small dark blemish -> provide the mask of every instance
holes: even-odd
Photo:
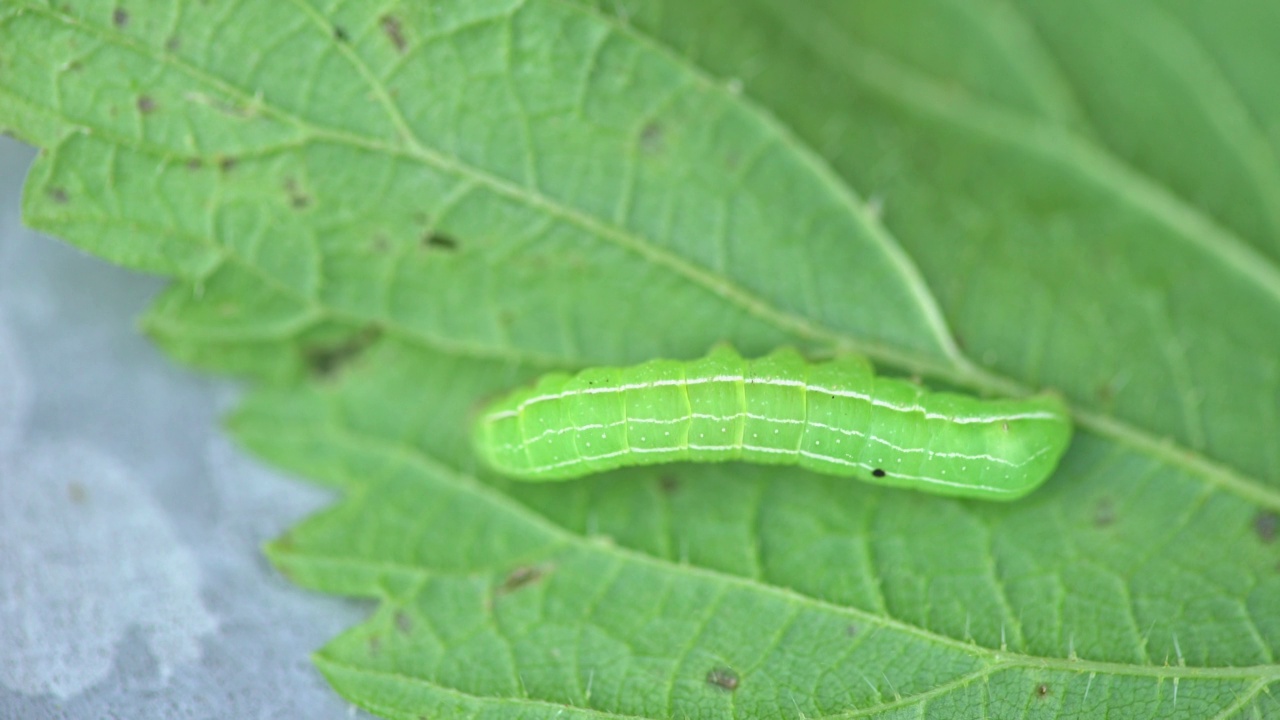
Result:
[[[431,248],[449,251],[456,251],[459,245],[458,241],[450,236],[436,232],[428,232],[422,241],[426,247]]]
[[[545,577],[548,571],[542,567],[534,566],[521,566],[511,571],[498,589],[498,594],[509,594],[535,583]]]
[[[394,621],[396,628],[401,634],[408,635],[412,633],[414,625],[412,618],[408,614],[403,611],[398,611],[395,615]]]
[[[1038,698],[1043,698],[1050,694],[1050,687],[1046,684],[1042,683],[1036,686],[1035,692]]]
[[[188,170],[195,171],[200,170],[203,165],[203,161],[199,158],[190,158],[186,161],[185,166]]]
[[[367,644],[370,656],[375,657],[379,656],[381,654],[382,644],[381,636],[373,635],[368,638]]]
[[[1102,404],[1107,405],[1111,403],[1114,398],[1114,390],[1110,383],[1104,383],[1095,388],[1095,398]]]
[[[181,41],[179,37],[175,36],[170,36],[165,42],[165,50],[171,53],[175,53],[181,48]]]
[[[58,187],[53,187],[48,190],[48,194],[52,201],[58,204],[67,204],[69,201],[69,195],[65,189]]]
[[[860,633],[860,628],[855,624],[850,624],[846,626],[845,631],[846,636],[851,637],[855,637]]]
[[[73,481],[68,484],[67,489],[68,497],[73,504],[79,505],[83,505],[87,499],[87,492],[83,484],[79,482]]]
[[[145,115],[154,112],[156,108],[156,104],[153,98],[146,95],[142,95],[138,97],[136,105],[139,112]]]
[[[1104,498],[1099,500],[1095,507],[1093,519],[1093,523],[1095,527],[1100,528],[1108,527],[1114,523],[1116,519],[1115,509],[1112,501],[1108,498]]]
[[[226,157],[224,156],[218,160],[219,169],[224,172],[229,172],[235,168],[237,164],[237,160],[232,157]]]
[[[734,691],[739,687],[740,681],[739,675],[732,669],[725,667],[719,667],[713,669],[706,674],[706,682],[709,684],[730,692]]]
[[[662,475],[659,480],[659,485],[663,492],[669,495],[678,491],[680,486],[679,480],[674,475]]]
[[[656,121],[651,121],[642,128],[639,139],[641,151],[650,154],[657,154],[665,151],[665,131],[663,125]]]
[[[308,194],[302,191],[297,181],[292,178],[287,178],[284,183],[284,189],[289,197],[290,205],[295,209],[301,210],[311,205],[313,199]]]
[[[886,476],[886,472],[883,469],[877,468],[872,471],[872,475],[877,478],[882,478]]]
[[[1280,516],[1273,512],[1264,511],[1258,513],[1254,520],[1253,527],[1260,541],[1267,544],[1274,542],[1280,529]]]
[[[380,233],[375,235],[369,246],[371,251],[376,254],[382,255],[387,253],[391,250],[390,242],[386,236]]]
[[[304,350],[305,361],[313,376],[323,379],[333,378],[344,368],[348,366],[368,349],[381,335],[381,328],[370,327],[336,344],[311,347]]]
[[[407,46],[399,20],[391,15],[386,15],[381,18],[380,24],[384,33],[396,49],[403,54]]]
[[[113,24],[118,28],[125,28],[129,23],[130,19],[130,15],[125,9],[117,7],[113,12],[112,17]]]
[[[335,25],[333,28],[333,36],[336,41],[343,43],[348,42],[350,38],[347,32],[343,27]]]

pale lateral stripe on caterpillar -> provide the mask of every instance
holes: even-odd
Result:
[[[791,463],[827,474],[867,476],[872,482],[975,497],[1010,499],[1030,491],[1050,475],[1069,442],[1071,428],[1064,403],[1053,394],[1018,400],[985,400],[949,393],[932,393],[904,380],[876,377],[865,360],[850,357],[812,365],[790,348],[748,362],[725,346],[692,362],[658,360],[626,368],[592,368],[575,375],[553,374],[490,405],[477,421],[475,447],[491,466],[509,475],[530,480],[566,479],[623,466],[687,460],[699,461],[750,460],[772,464]],[[707,444],[707,435],[725,442]]]
[[[923,448],[909,448],[896,445],[882,438],[871,436],[857,430],[841,428],[822,423],[810,422],[809,427],[830,430],[847,436],[862,437],[883,445],[897,452],[908,453],[925,453],[932,457],[949,457],[991,461],[996,463],[1013,465],[1012,461],[987,454],[968,454],[956,452],[936,452]],[[629,423],[652,424],[679,424],[684,419],[654,419],[634,418],[607,424],[592,424],[544,430],[540,435],[526,439],[524,444],[537,442],[553,435],[590,430],[620,427]],[[748,413],[740,413],[728,416],[717,416],[708,414],[694,413],[690,417],[725,421],[743,418],[748,418],[787,424],[804,424],[804,421],[792,419],[779,419]],[[750,447],[754,450],[766,450],[765,448]],[[515,447],[509,444],[508,449]],[[600,457],[587,458],[593,460]]]

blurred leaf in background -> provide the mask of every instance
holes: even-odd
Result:
[[[282,571],[306,588],[379,599],[377,613],[318,652],[315,662],[344,697],[385,717],[1106,717],[1280,718],[1280,186],[1280,6],[1266,0],[783,2],[764,0],[435,0],[430,2],[118,3],[0,0],[0,127],[45,149],[25,191],[28,222],[117,263],[174,277],[145,326],[177,359],[253,379],[256,389],[230,423],[240,441],[274,463],[345,491],[344,501],[284,535],[268,551]],[[1055,388],[1070,398],[1080,430],[1059,472],[1029,499],[1008,505],[943,499],[783,468],[731,464],[634,469],[562,484],[517,485],[479,470],[467,444],[468,420],[480,402],[550,369],[699,355],[724,340],[752,355],[789,343],[815,354],[861,351],[887,370],[991,396]]]

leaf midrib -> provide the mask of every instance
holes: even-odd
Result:
[[[829,66],[847,77],[919,112],[947,122],[957,128],[1006,145],[1012,145],[1085,171],[1102,187],[1115,187],[1118,195],[1149,216],[1166,224],[1175,236],[1183,238],[1272,297],[1280,305],[1280,271],[1271,259],[1260,253],[1234,233],[1156,181],[1099,146],[1065,128],[1033,122],[960,89],[942,85],[925,74],[876,51],[840,41],[836,23],[822,17],[812,4],[788,5],[787,13],[774,11],[767,0],[753,0],[773,15],[775,20],[812,39],[814,48],[828,60]],[[799,23],[796,18],[807,12],[807,22]]]
[[[436,166],[456,173],[605,238],[650,262],[670,269],[750,313],[792,335],[830,344],[840,352],[854,352],[908,371],[986,393],[1024,396],[1032,392],[1019,382],[981,368],[960,353],[949,364],[877,343],[868,343],[777,309],[727,280],[593,217],[560,205],[547,198],[442,156],[411,140],[413,146],[405,148],[319,126],[276,107],[174,57],[157,55],[153,48],[121,34],[27,2],[25,8],[149,57],[158,64],[169,64],[206,83],[309,135],[312,140],[325,140]],[[1126,422],[1073,405],[1072,414],[1078,423],[1102,436],[1149,455],[1268,509],[1280,510],[1280,488],[1272,488],[1166,439],[1161,439]],[[1257,285],[1280,298],[1280,274],[1269,272],[1272,267],[1195,209],[1182,206],[1174,196],[1155,194],[1169,203],[1168,209],[1209,228],[1213,237],[1225,240],[1221,248]],[[1017,140],[1065,142],[1070,152],[1086,151],[1100,163],[1107,159],[1090,146],[1063,132],[1026,127],[1018,117],[972,104],[962,106],[981,117],[993,116],[1017,129]],[[840,183],[840,196],[851,199],[850,211],[861,218],[866,216],[833,171],[790,134],[779,129],[771,115],[752,107],[801,153],[829,183]],[[680,61],[685,60],[612,18],[596,14],[615,29]],[[121,138],[84,126],[84,131],[167,158],[172,154],[132,138]],[[435,346],[435,340],[383,319],[389,331]],[[829,48],[831,27],[821,26],[813,30],[829,42],[816,43],[815,47]],[[937,307],[922,279],[913,292],[924,293],[929,301],[922,308]],[[719,92],[726,92],[695,68],[690,71]],[[904,260],[913,271],[905,276],[909,286],[917,275],[910,260]],[[840,51],[876,55],[844,45]],[[900,247],[885,235],[880,235],[891,249]],[[358,63],[371,87],[379,87]],[[317,300],[292,292],[309,305]],[[896,66],[895,61],[880,57],[877,61]],[[403,119],[394,108],[387,108],[394,118]],[[1199,233],[1179,233],[1197,240]],[[456,345],[441,352],[456,352]],[[885,90],[901,96],[895,88]],[[929,80],[915,80],[928,86]],[[920,108],[929,111],[928,102]]]

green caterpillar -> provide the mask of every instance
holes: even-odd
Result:
[[[810,470],[947,495],[1010,500],[1034,490],[1053,472],[1073,433],[1064,402],[1054,394],[1023,399],[986,401],[959,394],[931,392],[904,380],[875,376],[868,362],[858,357],[811,364],[789,347],[749,361],[730,348],[720,346],[703,359],[688,362],[656,360],[625,368],[591,368],[574,375],[545,375],[534,387],[518,390],[492,403],[478,418],[474,436],[479,455],[501,473],[527,480],[569,479],[624,466],[682,461],[750,461],[774,464],[796,464]]]

